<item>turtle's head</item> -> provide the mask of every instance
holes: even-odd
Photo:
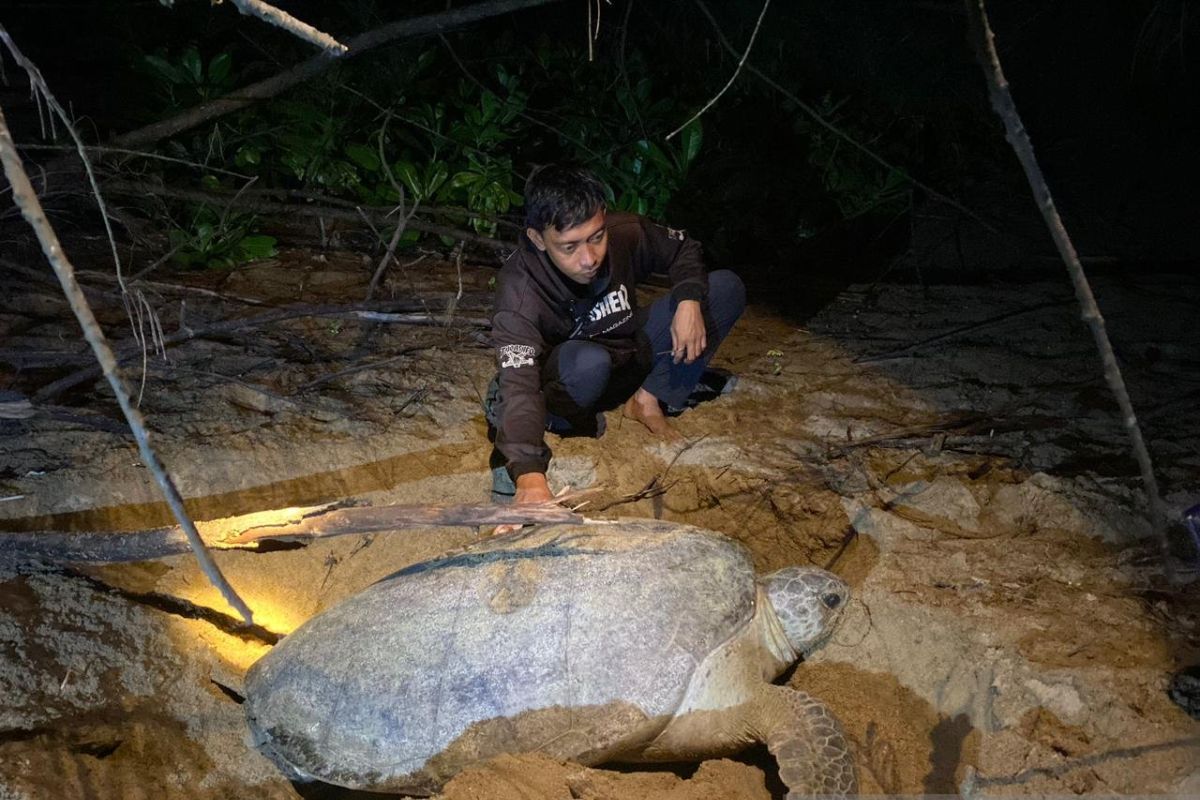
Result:
[[[841,618],[850,596],[849,586],[836,575],[821,569],[809,567],[788,567],[764,576],[760,582],[767,595],[793,649],[801,655],[808,655],[828,638]]]

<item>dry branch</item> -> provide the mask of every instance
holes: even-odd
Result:
[[[481,527],[508,524],[578,523],[584,521],[581,516],[558,504],[561,499],[545,503],[500,505],[492,503],[445,505],[421,505],[339,509],[289,525],[254,528],[223,541],[222,546],[242,546],[266,540],[303,540],[362,533],[394,531],[401,528],[426,526]]]
[[[951,330],[925,338],[893,350],[878,354],[859,356],[851,361],[856,364],[874,363],[903,357],[923,347],[950,339],[965,333],[973,332],[1023,315],[1068,304],[1070,300],[1044,302],[1001,314],[973,323],[957,327]]]
[[[316,45],[336,56],[344,54],[348,48],[329,35],[279,9],[260,0],[231,0],[241,13],[250,16],[255,16],[300,38]]]
[[[104,188],[111,193],[142,197],[147,194],[198,203],[207,203],[263,213],[328,220],[338,220],[359,224],[365,218],[376,224],[387,224],[392,208],[355,206],[351,208],[323,207],[274,202],[247,195],[240,197],[232,193],[221,193],[192,189],[182,189],[150,183],[107,181]],[[464,240],[501,251],[511,251],[517,247],[516,242],[488,238],[469,231],[433,223],[410,219],[406,226],[419,231]]]
[[[389,182],[397,193],[399,203],[396,209],[398,222],[383,256],[372,276],[365,294],[365,300],[371,300],[386,271],[388,265],[394,258],[395,251],[406,229],[418,211],[420,203],[418,198],[414,198],[411,209],[406,213],[405,208],[406,193],[404,187],[397,181],[384,151],[384,141],[387,127],[391,117],[391,112],[387,111],[378,142],[379,159]],[[361,209],[355,208],[362,214]]]
[[[74,270],[49,222],[25,171],[10,134],[2,109],[0,109],[0,160],[11,187],[14,200],[26,220],[33,229],[45,254],[61,284],[68,301],[99,364],[137,441],[142,461],[153,475],[205,574],[226,600],[249,625],[253,623],[251,611],[227,582],[208,552],[185,509],[181,495],[150,445],[148,433],[140,413],[132,404],[128,390],[118,371],[116,360],[74,274]]]
[[[491,0],[465,7],[398,21],[360,35],[348,41],[346,54],[340,57],[323,52],[275,76],[242,88],[229,95],[185,111],[176,116],[124,134],[113,140],[112,146],[129,147],[145,145],[179,133],[200,124],[249,106],[260,100],[271,98],[316,76],[338,61],[362,54],[389,42],[447,31],[481,20],[507,13],[547,4],[557,0]]]
[[[354,210],[361,205],[346,199],[311,191],[265,187],[250,189],[244,192],[244,196],[264,198],[287,198],[301,200],[321,206],[337,207]],[[504,216],[471,210],[458,206],[439,206],[424,204],[421,208],[421,213],[437,216],[446,216],[471,219],[475,217],[518,232],[524,230],[524,225]],[[237,175],[241,180],[249,177]]]
[[[303,542],[335,536],[372,533],[392,533],[413,527],[487,527],[503,524],[581,523],[584,517],[557,503],[581,496],[576,494],[549,503],[520,505],[474,504],[389,506],[361,508],[334,508],[327,506],[294,510],[295,522],[265,526],[254,523],[262,518],[262,513],[201,525],[203,540],[210,548],[256,550],[265,541]],[[61,562],[110,563],[141,561],[183,554],[189,547],[181,527],[173,526],[144,531],[124,532],[0,532],[0,552],[10,557]]]
[[[214,336],[291,319],[316,316],[323,317],[368,314],[377,314],[371,321],[401,322],[408,324],[431,324],[427,313],[409,315],[407,319],[398,314],[388,314],[389,318],[382,318],[383,312],[372,312],[370,308],[395,309],[398,304],[394,302],[373,302],[375,303],[311,305],[301,304],[284,307],[257,316],[218,321],[211,324],[183,329],[163,338],[162,345],[167,347],[197,338]],[[73,387],[96,379],[102,373],[98,367],[89,367],[61,378],[39,389],[32,398],[36,404],[45,403]],[[117,364],[140,357],[141,351],[136,345],[121,348],[116,357]],[[461,319],[449,320],[439,319],[436,324],[459,324],[476,325],[487,321],[477,319],[465,320]],[[5,356],[5,351],[0,351],[0,357]],[[418,307],[424,304],[413,304]]]
[[[1071,278],[1084,320],[1090,328],[1103,364],[1104,376],[1121,410],[1123,423],[1130,438],[1133,454],[1138,464],[1147,497],[1147,511],[1150,524],[1159,540],[1167,576],[1174,579],[1166,527],[1166,516],[1150,457],[1100,312],[1072,242],[1058,213],[1047,183],[1034,154],[1030,139],[1014,103],[994,43],[994,36],[988,20],[984,0],[965,0],[967,13],[979,62],[988,85],[993,107],[1005,126],[1007,137],[1021,164],[1038,206]]]
[[[670,133],[664,139],[669,140],[678,134],[694,121],[699,118],[720,100],[737,78],[750,54],[760,29],[765,14],[770,4],[770,0],[765,0],[746,48],[737,64],[736,68],[725,85],[704,106],[685,122]]]

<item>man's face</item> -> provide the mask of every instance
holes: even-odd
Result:
[[[607,233],[605,227],[605,211],[602,209],[587,221],[561,231],[549,226],[542,231],[527,228],[527,235],[539,250],[546,252],[553,264],[572,281],[585,285],[591,282],[601,268],[607,249]]]

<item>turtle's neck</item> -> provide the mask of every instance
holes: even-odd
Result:
[[[760,664],[765,681],[772,681],[800,658],[801,654],[794,650],[763,586],[758,586],[756,591],[755,614],[752,624],[759,632],[759,638],[765,656]]]

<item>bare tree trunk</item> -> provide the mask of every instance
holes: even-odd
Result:
[[[1159,541],[1168,579],[1174,579],[1166,530],[1166,517],[1150,457],[1099,310],[1078,256],[1059,214],[1033,151],[1032,144],[1014,103],[994,45],[994,36],[988,20],[984,0],[966,0],[966,8],[979,61],[988,84],[993,107],[1004,123],[1008,140],[1022,165],[1035,199],[1070,275],[1082,312],[1082,319],[1088,324],[1100,354],[1106,380],[1119,405],[1123,423],[1130,438],[1133,454],[1138,464],[1147,498],[1149,521]]]
[[[323,52],[279,74],[236,91],[232,94],[187,110],[173,117],[118,136],[112,143],[116,146],[126,147],[143,146],[176,134],[218,117],[249,106],[258,101],[272,97],[312,78],[339,61],[359,55],[391,41],[443,32],[488,18],[546,4],[558,0],[490,0],[465,7],[398,21],[360,35],[347,42],[348,52],[341,56]]]

